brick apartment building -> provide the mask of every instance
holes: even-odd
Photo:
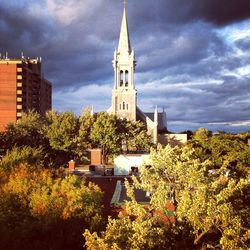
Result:
[[[32,109],[43,115],[47,110],[51,109],[51,96],[52,90],[51,83],[45,79],[42,75],[41,68],[41,59],[31,59],[27,58],[23,57],[19,59],[0,58],[0,131],[4,130],[6,125],[11,122],[15,122],[21,118],[21,113]]]

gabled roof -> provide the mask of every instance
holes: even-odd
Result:
[[[165,122],[166,124],[165,119],[166,114],[163,112],[159,113],[158,114],[158,130],[163,130],[167,128],[167,124],[166,126]],[[154,113],[149,112],[148,114],[148,112],[144,114],[151,119],[153,122],[154,120]]]
[[[154,123],[154,113],[148,112],[144,113],[144,112],[140,110],[141,109],[137,107],[136,112],[137,120],[142,120],[140,121],[146,122],[147,119]],[[166,115],[165,111],[162,111],[160,114],[158,111],[158,131],[160,130],[162,131],[167,129],[166,119]]]

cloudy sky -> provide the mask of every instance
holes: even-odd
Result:
[[[212,130],[241,131],[250,130],[250,0],[127,0],[127,8],[128,22],[131,42],[136,54],[137,64],[135,81],[138,92],[138,106],[145,111],[152,111],[156,104],[160,109],[165,108],[168,118],[168,128],[173,131],[180,131],[202,127],[206,127]],[[80,115],[82,109],[87,106],[94,106],[95,111],[107,110],[111,104],[111,92],[113,85],[113,73],[112,62],[114,50],[118,45],[118,41],[123,8],[122,0],[0,0],[0,52],[8,51],[10,58],[20,57],[22,51],[28,57],[42,56],[43,60],[43,70],[45,77],[53,83],[53,108],[60,111],[71,110]]]

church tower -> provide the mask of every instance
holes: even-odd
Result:
[[[127,20],[126,11],[126,6],[124,2],[124,8],[119,40],[118,49],[115,50],[114,55],[113,65],[114,71],[114,87],[112,91],[112,114],[114,114],[120,118],[125,118],[131,121],[136,121],[137,94],[134,83],[134,73],[136,64],[134,51],[131,48],[129,36]]]

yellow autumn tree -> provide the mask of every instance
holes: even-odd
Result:
[[[15,169],[5,181],[1,184],[0,203],[0,249],[65,249],[78,248],[85,244],[81,238],[81,233],[84,228],[98,229],[101,219],[101,203],[102,193],[99,187],[90,183],[86,185],[85,180],[74,176],[67,176],[64,178],[54,177],[51,171],[37,167],[35,171],[26,165],[21,165]]]

